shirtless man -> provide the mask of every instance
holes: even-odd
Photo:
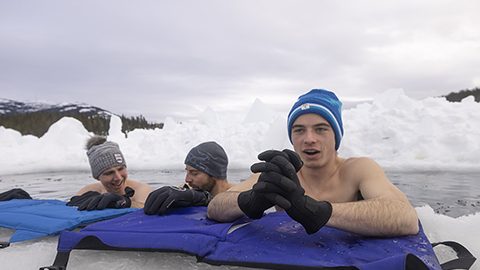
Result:
[[[227,179],[227,174],[228,158],[226,152],[217,142],[209,141],[200,144],[190,150],[185,159],[185,168],[186,172],[185,185],[180,188],[172,186],[164,186],[152,192],[148,197],[145,204],[144,211],[147,215],[161,214],[165,214],[168,209],[181,207],[194,206],[206,206],[210,202],[211,198],[222,192],[226,191],[232,186]]]
[[[271,150],[260,154],[259,159],[265,161],[253,165],[251,169],[255,174],[245,181],[214,198],[208,206],[208,217],[221,222],[231,221],[245,215],[254,218],[260,218],[265,210],[273,206],[283,208],[291,218],[300,223],[310,235],[326,225],[368,236],[395,236],[415,234],[419,231],[417,214],[404,194],[391,183],[380,166],[371,159],[365,157],[343,158],[336,155],[343,135],[341,112],[341,103],[333,92],[320,89],[315,89],[299,97],[288,115],[288,135],[295,151],[288,150],[280,151]]]
[[[99,210],[107,208],[142,208],[147,197],[151,190],[148,184],[137,181],[128,178],[128,171],[124,157],[117,143],[105,140],[106,138],[99,136],[94,136],[87,141],[87,153],[93,177],[99,182],[90,184],[82,188],[75,196],[71,198],[67,205],[72,206],[78,206],[78,210]]]

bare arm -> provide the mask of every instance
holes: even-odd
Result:
[[[259,176],[258,174],[254,174],[246,180],[237,185],[234,186],[225,192],[217,194],[212,200],[208,206],[207,216],[211,219],[221,222],[227,222],[232,221],[243,216],[244,214],[240,209],[237,202],[238,196],[240,192],[245,191],[251,189],[253,185],[257,182]]]
[[[414,234],[418,233],[418,219],[417,214],[405,195],[396,187],[391,183],[379,165],[372,160],[367,158],[358,158],[350,165],[349,172],[358,175],[359,189],[364,199],[363,201],[350,202],[344,203],[332,203],[333,210],[332,215],[327,225],[357,233],[364,235],[387,236],[393,236]]]

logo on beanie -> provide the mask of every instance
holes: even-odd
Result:
[[[119,153],[118,153],[114,154],[114,156],[115,160],[119,163],[123,163],[123,158],[121,154]]]
[[[301,110],[305,110],[310,108],[310,104],[306,103],[308,104],[302,104],[300,107]]]

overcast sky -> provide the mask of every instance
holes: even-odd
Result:
[[[264,102],[287,110],[299,95],[314,87],[334,90],[342,99],[368,98],[392,88],[402,88],[410,97],[417,98],[442,95],[454,91],[480,86],[480,1],[436,0],[414,1],[303,1],[299,0],[185,1],[60,0],[56,1],[20,0],[0,0],[0,97],[22,101],[80,102],[104,108],[118,114],[136,115],[143,114],[149,120],[162,120],[167,115],[178,117],[195,116],[209,107],[215,111],[235,110],[248,107],[258,98]]]

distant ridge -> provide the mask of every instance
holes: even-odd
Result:
[[[87,130],[95,134],[104,136],[108,135],[109,126],[111,116],[115,114],[103,109],[85,104],[61,103],[63,104],[52,104],[37,102],[28,103],[0,98],[0,126],[17,130],[23,135],[33,135],[39,137],[43,136],[48,130],[51,125],[63,117],[72,117],[80,121]],[[121,115],[122,125],[122,132],[127,136],[129,131],[136,129],[146,129],[163,128],[163,123],[149,123],[141,114],[140,116],[128,117]]]
[[[473,96],[475,101],[476,102],[480,102],[480,88],[477,87],[472,89],[467,89],[456,92],[449,93],[449,94],[444,96],[448,101],[453,102],[459,102],[463,99],[468,96]]]

